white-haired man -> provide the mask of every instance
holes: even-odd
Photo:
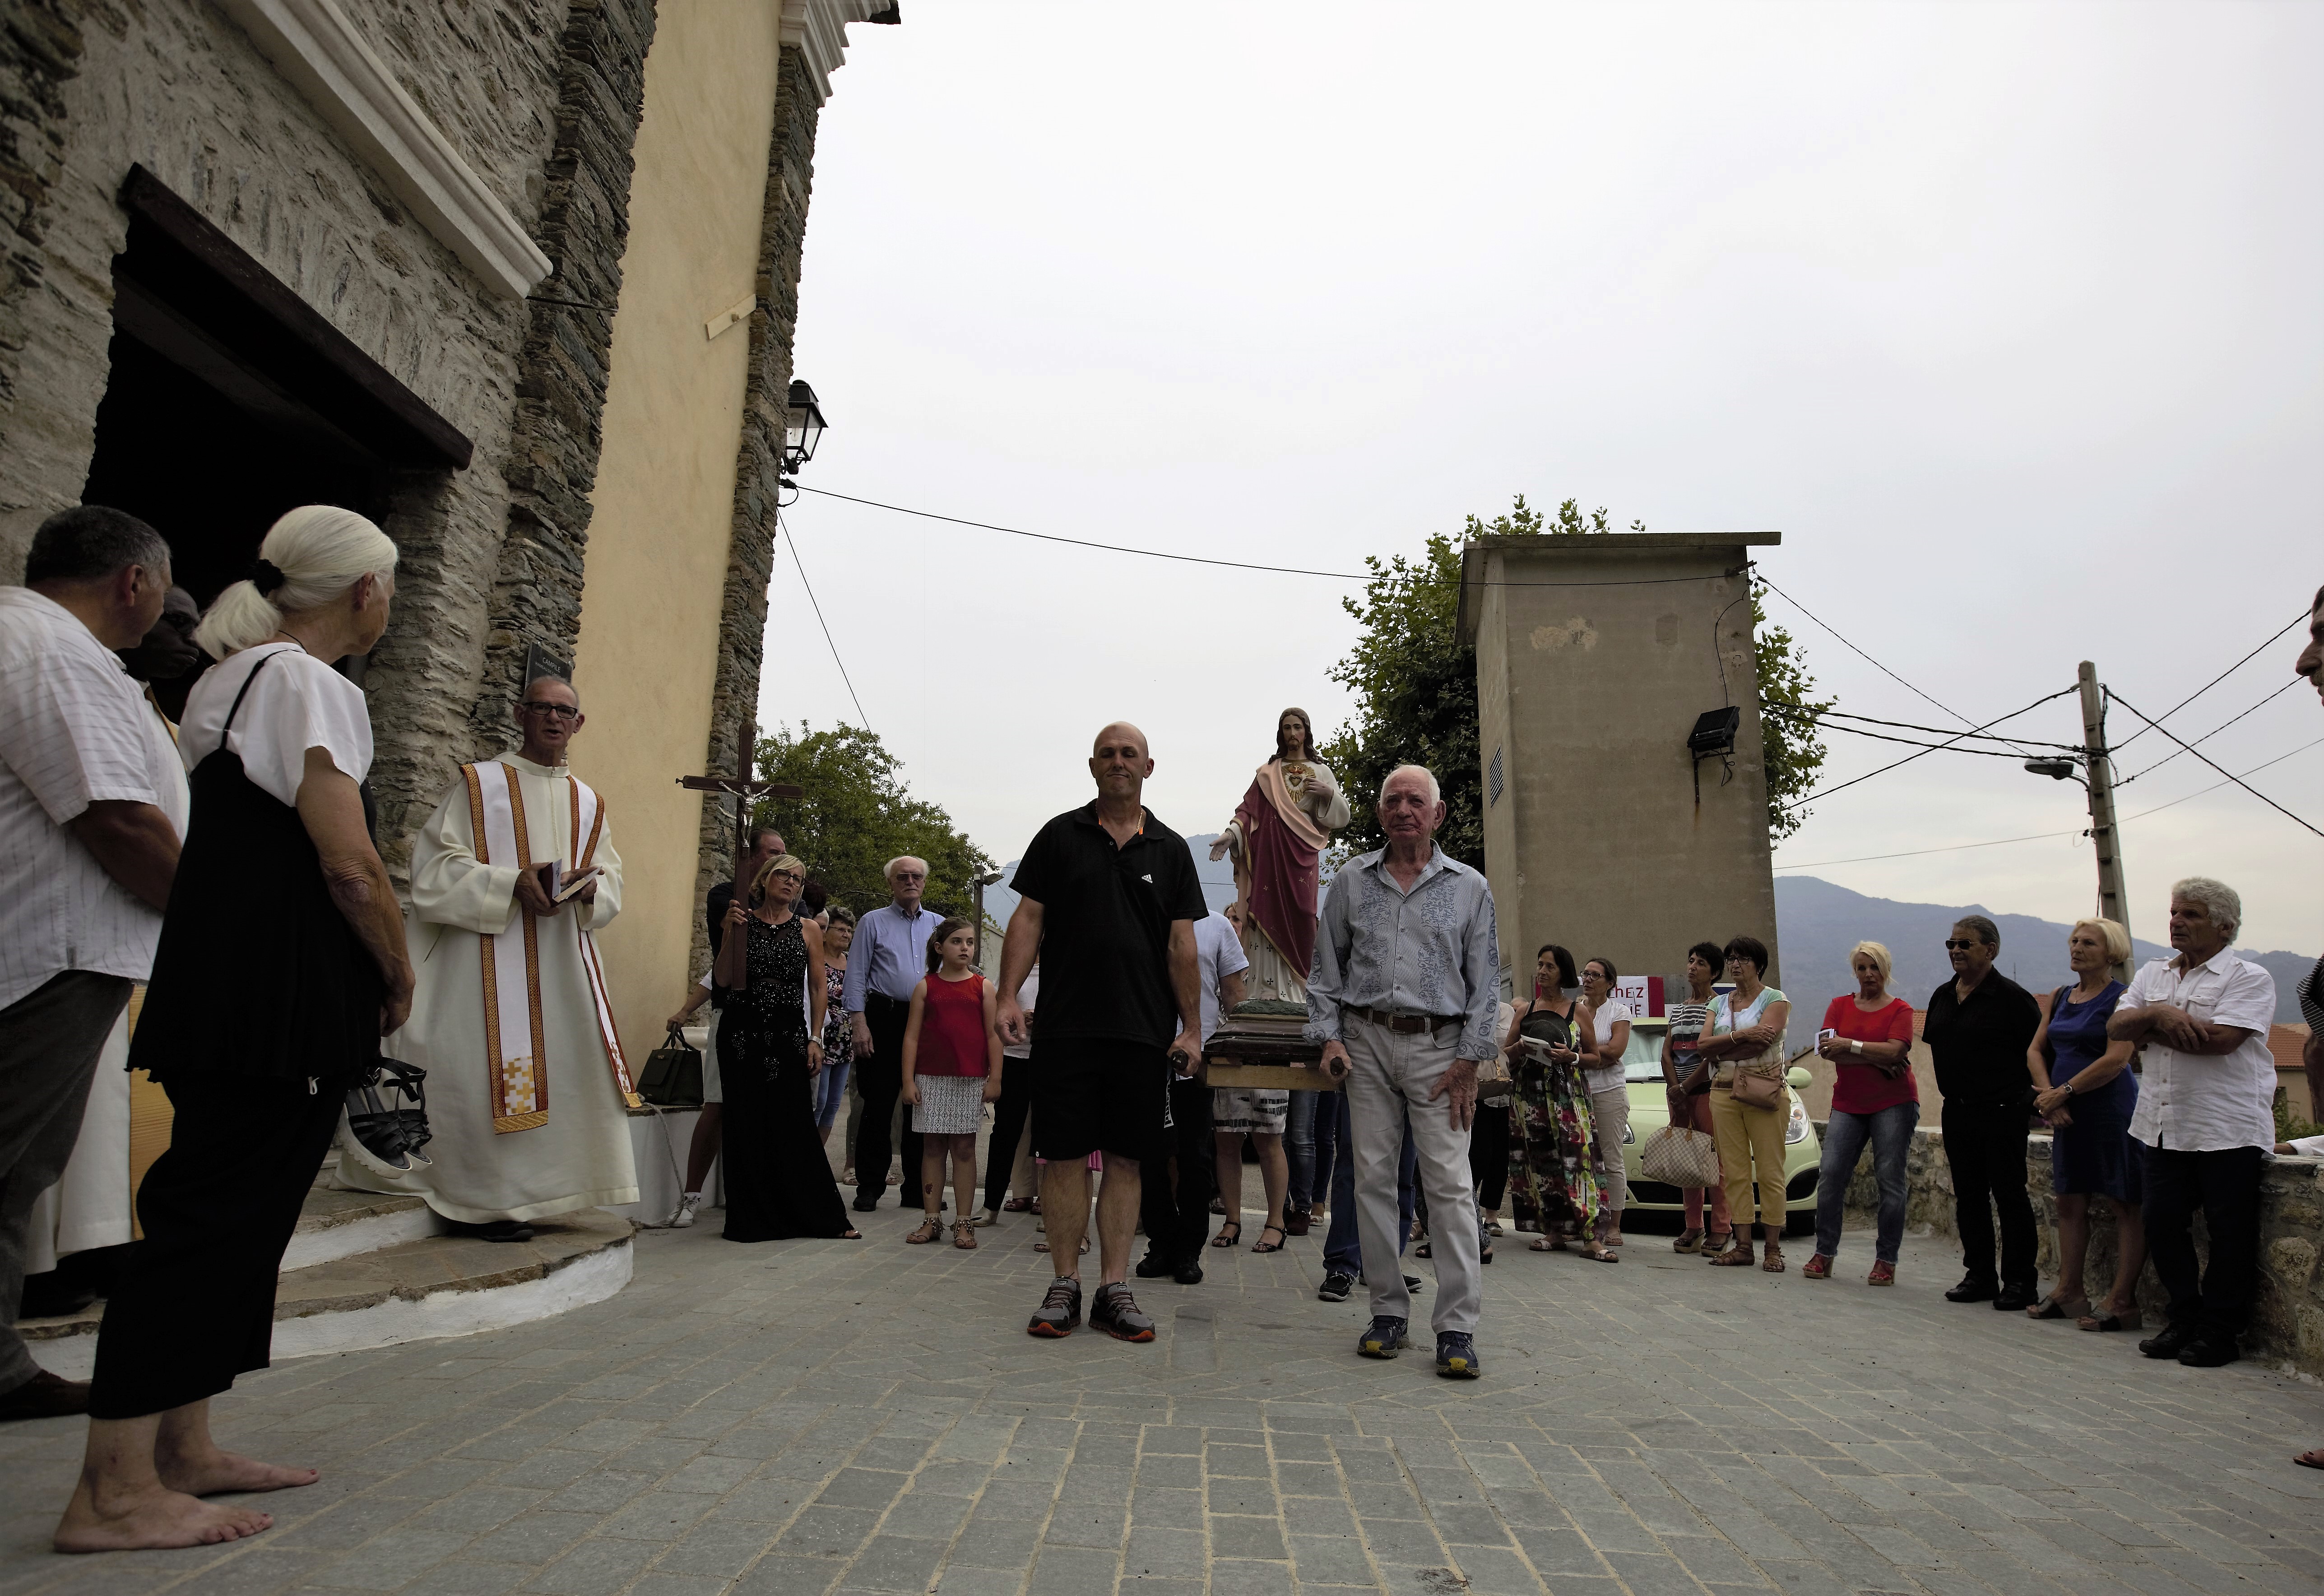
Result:
[[[1353,1185],[1363,1257],[1376,1261],[1370,1280],[1371,1322],[1358,1342],[1360,1355],[1388,1359],[1408,1344],[1409,1291],[1397,1267],[1399,1158],[1408,1117],[1417,1155],[1417,1177],[1427,1198],[1439,1288],[1433,1320],[1440,1375],[1475,1379],[1481,1371],[1473,1340],[1481,1305],[1480,1246],[1468,1157],[1479,1062],[1495,1056],[1499,964],[1492,895],[1481,874],[1445,855],[1432,839],[1446,811],[1435,777],[1425,768],[1406,764],[1388,773],[1376,805],[1387,847],[1352,859],[1336,873],[1325,895],[1308,985],[1308,1039],[1323,1041],[1322,1066],[1346,1084],[1352,1135]]]
[[[890,1124],[901,1090],[902,1046],[914,988],[927,974],[927,947],[941,917],[922,906],[928,869],[923,859],[902,855],[888,862],[883,871],[891,902],[860,918],[850,948],[842,997],[852,1025],[854,1077],[863,1103],[853,1159],[859,1186],[853,1205],[856,1212],[873,1212],[885,1189],[890,1158]],[[907,1177],[899,1202],[908,1207],[918,1197],[911,1189],[921,1166],[921,1138],[905,1119],[899,1146]]]
[[[2150,1253],[2169,1297],[2167,1326],[2138,1344],[2145,1356],[2212,1368],[2235,1361],[2257,1277],[2260,1176],[2264,1158],[2274,1144],[2273,1057],[2266,1040],[2276,1006],[2272,973],[2230,951],[2241,916],[2239,895],[2216,880],[2193,876],[2172,886],[2169,937],[2177,956],[2152,961],[2137,972],[2107,1026],[2108,1038],[2144,1044],[2143,1075],[2129,1134],[2143,1150],[2145,1221]],[[2209,1244],[2209,1266],[2200,1272],[2191,1234],[2192,1213],[2204,1212]]]

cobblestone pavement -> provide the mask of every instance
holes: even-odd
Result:
[[[1941,1300],[1958,1267],[1941,1242],[1908,1242],[1899,1289],[1866,1289],[1861,1237],[1828,1284],[1757,1271],[1712,1270],[1641,1234],[1617,1268],[1503,1242],[1489,1277],[1481,1382],[1440,1380],[1421,1352],[1382,1364],[1351,1355],[1363,1307],[1317,1303],[1314,1238],[1273,1258],[1213,1251],[1203,1287],[1144,1286],[1162,1335],[1141,1348],[1084,1332],[1056,1343],[1021,1333],[1048,1273],[1027,1218],[1014,1215],[975,1252],[900,1245],[907,1220],[883,1207],[865,1241],[727,1246],[711,1227],[641,1236],[636,1282],[613,1300],[512,1331],[290,1364],[250,1378],[219,1406],[228,1444],[325,1470],[324,1484],[272,1499],[277,1527],[239,1546],[67,1560],[44,1550],[80,1450],[78,1422],[46,1421],[0,1429],[0,1592],[551,1592],[569,1596],[929,1591],[950,1596],[1379,1590],[1398,1592],[2066,1591],[2318,1591],[2324,1568],[2324,1475],[2290,1466],[2293,1449],[2324,1441],[2324,1392],[2249,1365],[2207,1372],[2144,1361],[2125,1336],[2097,1336]]]

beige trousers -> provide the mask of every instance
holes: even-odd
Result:
[[[1784,1130],[1791,1108],[1788,1089],[1775,1108],[1749,1109],[1736,1102],[1730,1085],[1713,1084],[1711,1099],[1714,1143],[1719,1154],[1727,1204],[1739,1241],[1748,1245],[1753,1212],[1751,1189],[1755,1163],[1757,1170],[1760,1222],[1766,1226],[1768,1241],[1779,1239],[1784,1221]]]

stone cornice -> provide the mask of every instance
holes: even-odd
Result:
[[[429,231],[498,293],[521,299],[551,272],[552,263],[395,79],[332,0],[217,0],[222,9],[244,29],[261,53],[375,170]],[[810,9],[850,4],[850,0],[805,0]]]
[[[897,0],[781,0],[780,43],[799,48],[805,57],[816,106],[819,107],[831,96],[830,74],[844,64],[846,43],[845,26],[850,22],[893,23],[899,20]]]

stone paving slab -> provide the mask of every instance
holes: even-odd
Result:
[[[1142,1285],[1162,1334],[1142,1348],[1082,1333],[1056,1343],[1021,1333],[1049,1273],[1028,1216],[1010,1215],[976,1252],[900,1245],[908,1219],[883,1208],[864,1241],[726,1245],[714,1227],[640,1235],[635,1282],[610,1301],[500,1333],[289,1363],[244,1379],[217,1415],[228,1445],[325,1471],[321,1485],[270,1499],[277,1527],[235,1546],[67,1560],[45,1550],[80,1453],[77,1420],[0,1427],[0,1592],[684,1596],[919,1592],[945,1596],[1561,1593],[1932,1592],[1943,1596],[2315,1591],[2324,1585],[2324,1475],[2292,1467],[2290,1453],[2324,1440],[2324,1389],[2249,1364],[2204,1372],[2141,1360],[2127,1338],[1943,1303],[1958,1266],[1943,1242],[1908,1241],[1898,1288],[1866,1288],[1860,1244],[1826,1284],[1757,1271],[1713,1270],[1641,1234],[1616,1268],[1503,1241],[1489,1273],[1481,1382],[1439,1380],[1423,1352],[1382,1364],[1351,1355],[1364,1306],[1316,1302],[1320,1247],[1309,1237],[1274,1257],[1213,1250],[1204,1286]]]

